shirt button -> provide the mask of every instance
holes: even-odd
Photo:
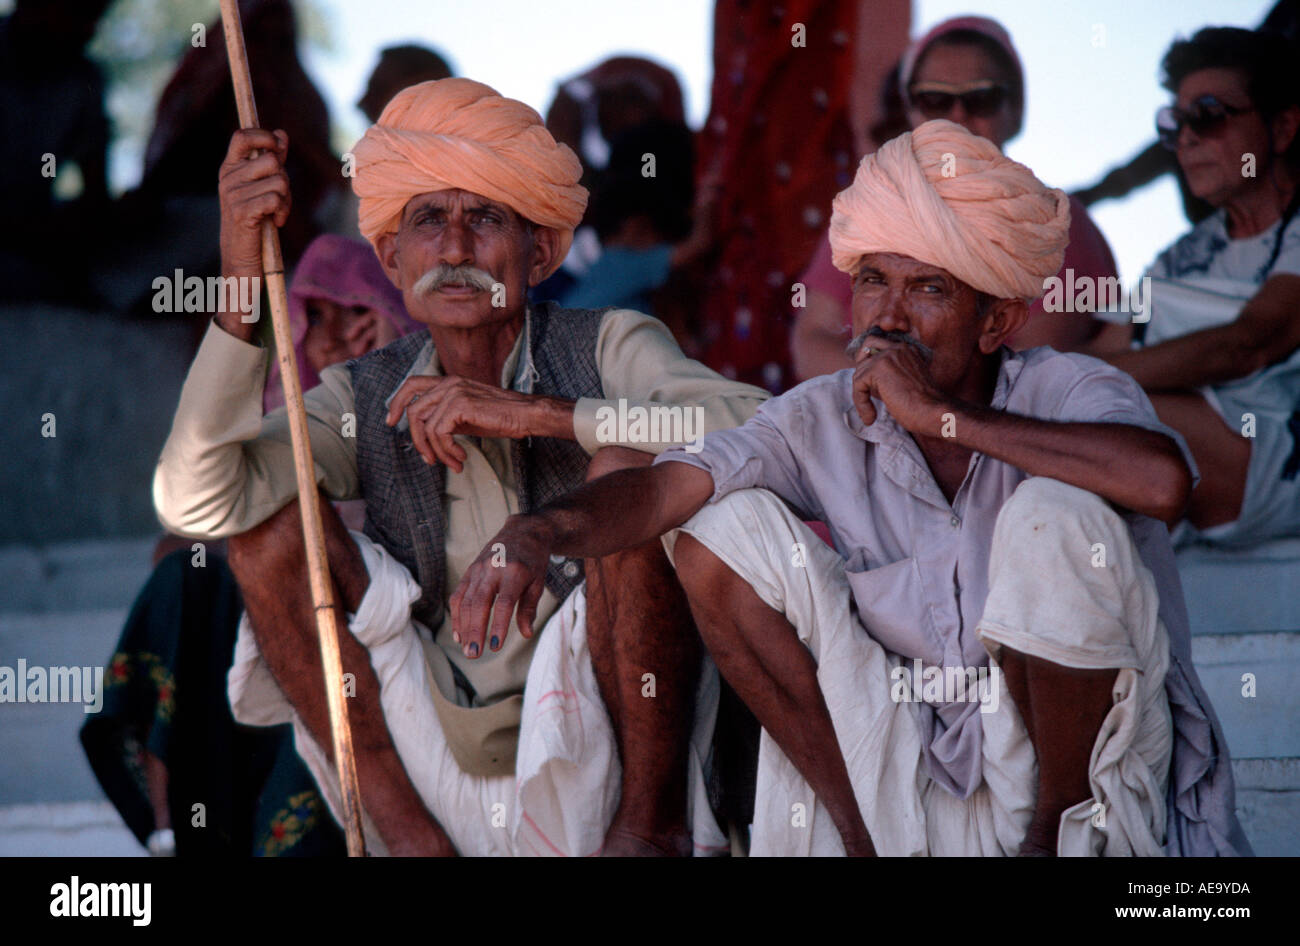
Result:
[[[562,570],[565,576],[569,578],[577,577],[579,570],[579,566],[577,562],[573,561],[569,561],[564,566]]]
[[[951,527],[958,528],[960,525],[960,519],[954,515],[950,520]]]

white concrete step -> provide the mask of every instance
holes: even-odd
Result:
[[[83,703],[0,703],[0,804],[77,801],[103,797],[79,742],[79,730],[87,718]],[[126,607],[107,610],[37,614],[0,613],[0,665],[16,668],[18,659],[25,659],[28,667],[104,667],[112,654],[128,613]]]
[[[94,856],[135,857],[148,856],[145,850],[125,826],[113,805],[107,801],[74,802],[0,806],[0,857],[47,856],[76,857]]]
[[[1211,634],[1270,632],[1287,630],[1300,631],[1300,537],[1271,541],[1246,553],[1201,546],[1188,547],[1178,552],[1178,564],[1192,635]]]
[[[1200,635],[1192,638],[1193,663],[1222,724],[1231,755],[1235,758],[1300,758],[1300,689],[1295,685],[1300,679],[1300,632],[1267,633]],[[1249,687],[1253,677],[1254,696]]]
[[[89,540],[41,545],[17,544],[0,546],[0,574],[6,577],[0,591],[0,613],[30,613],[69,612],[128,607],[152,571],[151,557],[157,536],[129,539]]]
[[[1233,763],[1238,816],[1257,856],[1300,856],[1300,758],[1276,758],[1264,759],[1234,758]]]

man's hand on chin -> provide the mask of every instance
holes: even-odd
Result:
[[[926,436],[939,436],[942,432],[944,414],[951,410],[951,401],[934,385],[927,363],[919,351],[907,344],[879,338],[870,338],[856,354],[853,381],[853,401],[864,424],[870,426],[877,418],[877,411],[872,402],[873,397],[882,401],[896,421],[910,433]]]
[[[386,422],[392,427],[406,411],[414,445],[429,464],[442,462],[457,473],[462,472],[467,454],[452,438],[457,435],[492,438],[501,437],[521,439],[535,435],[573,440],[573,402],[541,395],[524,394],[456,376],[432,377],[423,376],[409,378],[399,389],[391,403]]]

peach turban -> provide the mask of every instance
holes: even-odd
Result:
[[[361,234],[373,244],[382,233],[397,231],[406,202],[418,194],[447,189],[461,189],[504,204],[534,223],[560,232],[561,250],[553,269],[563,261],[586,206],[587,192],[579,183],[583,171],[579,160],[568,147],[555,141],[534,109],[520,102],[504,97],[486,85],[462,77],[416,83],[396,95],[354,148],[353,188],[360,200],[359,223]]]
[[[862,160],[853,183],[834,198],[830,232],[833,265],[851,274],[864,254],[882,252],[901,254],[944,269],[977,290],[999,297],[1032,300],[1042,294],[1044,280],[1060,271],[1068,238],[1070,219],[1069,200],[1062,191],[1044,186],[1028,168],[1003,156],[994,144],[947,120],[933,120],[895,138]]]

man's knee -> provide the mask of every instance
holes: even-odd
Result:
[[[1090,552],[1093,544],[1102,543],[1108,547],[1130,538],[1126,522],[1111,505],[1094,493],[1048,477],[1031,477],[1020,484],[999,510],[995,532],[995,555],[999,546],[1036,545],[1040,550],[1063,541],[1071,546],[1071,559],[1080,552],[1074,545],[1086,538],[1085,551]]]
[[[610,446],[599,449],[590,461],[586,473],[586,480],[590,481],[618,470],[638,468],[648,466],[654,461],[654,455],[642,451],[620,446]]]
[[[227,562],[246,595],[252,582],[282,589],[278,582],[306,570],[306,553],[299,499],[295,497],[289,503],[258,525],[229,539]],[[356,611],[369,584],[369,576],[360,551],[330,502],[322,497],[319,502],[329,570],[347,611]]]
[[[1011,496],[1003,505],[999,515],[1022,518],[1028,514],[1071,515],[1113,512],[1108,504],[1096,494],[1053,478],[1034,475],[1022,482],[1013,492]]]
[[[707,588],[716,581],[723,580],[729,571],[721,559],[702,542],[688,533],[683,532],[678,535],[674,548],[674,557],[679,579],[688,593],[699,588]]]

